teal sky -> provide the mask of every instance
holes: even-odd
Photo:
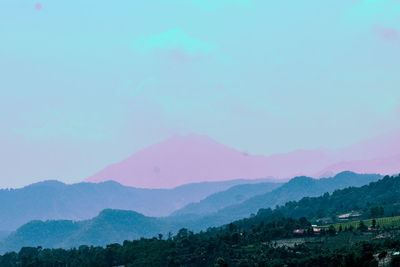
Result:
[[[264,0],[222,0],[64,1],[1,0],[0,5],[0,169],[0,187],[19,186],[49,178],[71,182],[83,179],[110,163],[118,161],[140,149],[176,134],[196,133],[208,135],[226,145],[252,153],[269,155],[298,149],[339,148],[394,129],[400,124],[400,2],[392,0],[274,1]]]

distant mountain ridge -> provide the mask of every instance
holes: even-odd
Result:
[[[141,237],[152,237],[161,233],[165,235],[169,232],[175,232],[179,229],[185,227],[191,230],[200,231],[212,226],[219,226],[233,221],[237,218],[242,219],[252,213],[256,213],[259,209],[272,207],[281,203],[283,204],[307,196],[318,195],[348,186],[360,186],[379,179],[380,175],[359,175],[348,171],[331,178],[317,180],[306,177],[296,177],[284,185],[268,193],[250,198],[242,203],[225,208],[213,214],[204,216],[199,215],[189,216],[173,216],[162,218],[151,218],[133,211],[107,210],[103,211],[97,216],[89,220],[76,222],[63,220],[59,221],[33,221],[21,227],[6,238],[0,250],[2,251],[17,250],[22,246],[64,247],[64,248],[82,245],[103,245]]]
[[[344,171],[354,171],[360,173],[379,173],[383,175],[400,173],[400,132],[392,132],[342,149],[334,150],[297,150],[289,153],[275,154],[270,156],[254,155],[225,146],[206,136],[193,134],[185,136],[176,135],[167,140],[153,145],[136,153],[124,160],[110,165],[85,180],[92,182],[99,182],[107,180],[114,180],[125,185],[146,188],[170,188],[183,184],[204,181],[227,180],[242,178],[253,179],[264,177],[273,177],[277,179],[283,179],[297,176],[324,177],[331,176]]]
[[[126,239],[137,239],[141,237],[151,237],[166,230],[166,225],[156,218],[148,217],[133,211],[107,209],[102,211],[93,219],[75,222],[70,220],[56,220],[43,222],[38,220],[32,221],[24,225],[5,239],[5,244],[0,250],[4,251],[19,250],[21,241],[26,246],[35,246],[68,248],[84,244],[107,245],[105,244],[120,242]]]
[[[252,197],[239,204],[228,206],[212,214],[201,216],[192,216],[193,223],[189,224],[195,231],[212,226],[217,226],[255,214],[261,208],[273,208],[278,205],[282,205],[290,201],[297,201],[304,197],[314,197],[348,187],[359,187],[379,180],[383,176],[376,174],[358,174],[346,171],[338,174],[332,178],[313,179],[313,178],[301,176],[302,177],[295,177],[285,184],[270,192]],[[174,213],[179,215],[179,210]]]
[[[223,145],[204,135],[191,134],[186,136],[177,135],[163,142],[158,143],[134,154],[130,157],[118,163],[112,164],[87,179],[88,182],[100,182],[106,180],[114,180],[125,185],[146,188],[169,188],[188,183],[207,181],[241,179],[239,178],[254,179],[268,177],[281,178],[285,177],[289,178],[301,173],[311,174],[334,162],[321,151],[310,151],[300,150],[286,154],[277,154],[272,156],[252,155]]]
[[[32,220],[66,219],[73,220],[82,220],[91,218],[95,216],[101,211],[105,209],[120,209],[131,210],[151,216],[166,216],[176,210],[190,203],[199,201],[211,194],[222,191],[239,184],[264,182],[267,180],[233,180],[221,182],[208,182],[185,185],[171,189],[142,189],[124,186],[114,181],[109,181],[97,184],[93,183],[80,183],[69,185],[56,181],[47,181],[38,183],[19,189],[4,189],[0,190],[0,230],[9,231],[14,230],[18,227]]]
[[[213,213],[219,210],[229,206],[241,203],[252,197],[270,192],[283,185],[280,183],[260,183],[256,184],[247,184],[237,185],[230,188],[224,191],[218,192],[211,195],[204,199],[197,202],[191,203],[180,209],[176,211],[171,214],[173,216],[178,216],[186,214],[190,214],[203,215]]]
[[[389,157],[377,158],[362,160],[358,160],[342,161],[327,167],[315,175],[317,177],[323,177],[327,175],[325,174],[339,173],[347,170],[351,170],[358,173],[373,173],[378,171],[376,170],[384,170],[384,174],[395,175],[400,173],[400,154],[396,154],[398,155],[393,155]]]

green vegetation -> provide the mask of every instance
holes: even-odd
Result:
[[[247,184],[252,182],[248,180],[233,180],[221,182],[208,182],[188,184],[171,189],[143,189],[124,186],[114,181],[110,181],[99,183],[80,183],[69,185],[56,181],[46,181],[34,184],[18,189],[0,189],[0,231],[10,232],[33,220],[44,220],[65,219],[84,220],[92,218],[99,214],[103,209],[111,209],[132,210],[150,216],[167,216],[178,208],[190,203],[203,199],[211,194],[225,190],[239,184]],[[263,183],[263,190],[274,189],[277,185],[273,183]],[[254,180],[253,183],[260,183],[264,180]]]
[[[314,201],[316,196],[319,196],[325,193],[332,193],[333,191],[349,187],[363,186],[380,179],[381,175],[360,174],[356,174],[352,172],[343,172],[332,178],[314,179],[307,177],[298,177],[294,178],[287,183],[271,192],[264,194],[255,196],[239,204],[226,207],[213,214],[206,216],[198,217],[194,223],[188,225],[188,227],[196,231],[199,231],[211,226],[218,226],[255,214],[261,208],[272,208],[280,205],[284,205],[288,202],[296,204],[299,199],[306,199],[300,204],[309,205],[308,201]],[[319,203],[317,210],[311,210],[307,212],[314,217],[321,218],[330,212],[325,210],[328,206],[322,205],[325,203]],[[303,216],[300,209],[299,212],[292,214],[298,218]],[[296,207],[289,206],[287,213],[287,217],[292,217],[289,211]],[[310,214],[311,212],[319,211],[319,214]],[[341,195],[340,198],[345,197]]]
[[[366,226],[371,227],[373,226],[373,220],[377,221],[376,222],[375,228],[378,229],[382,228],[383,229],[385,228],[390,229],[394,228],[396,229],[400,228],[400,216],[397,216],[393,217],[386,217],[374,219],[370,219],[362,220],[362,221]],[[355,221],[351,221],[340,223],[330,224],[336,229],[334,230],[339,231],[340,227],[342,227],[341,230],[353,228],[355,229],[358,228],[360,224],[360,220],[353,220]],[[326,228],[327,228],[331,225],[324,225],[326,226],[320,226]]]
[[[19,252],[7,253],[0,257],[0,266],[172,266],[335,266],[376,266],[380,264],[392,262],[392,266],[399,266],[400,260],[395,252],[400,251],[400,218],[399,214],[400,192],[400,177],[388,177],[359,188],[352,187],[325,194],[319,197],[307,197],[296,202],[292,201],[274,209],[260,209],[256,215],[219,227],[210,228],[206,231],[195,234],[189,230],[190,226],[180,229],[176,235],[167,234],[151,235],[156,237],[118,243],[121,238],[130,239],[139,238],[138,228],[148,236],[157,229],[161,232],[167,221],[148,217],[128,211],[120,211],[106,210],[93,220],[77,223],[57,224],[60,222],[51,222],[43,229],[40,221],[26,225],[24,231],[33,235],[27,235],[19,230],[11,235],[13,243],[5,243],[7,248],[9,244],[18,245],[21,240],[28,237],[24,242],[30,241],[37,236],[35,232],[41,236],[41,244],[47,247],[51,240],[58,242],[68,240],[81,244],[87,244],[94,240],[103,244],[109,240],[114,240],[105,247],[91,246],[77,246],[71,249],[49,249],[35,246],[22,248]],[[326,220],[331,222],[319,232],[310,224]],[[358,219],[351,222],[338,222],[352,216]],[[368,230],[371,226],[376,228],[372,231]],[[388,214],[395,216],[389,217],[382,217]],[[371,219],[371,215],[378,216]]]
[[[283,206],[276,208],[286,217],[298,218],[303,216],[312,221],[321,222],[327,222],[326,224],[339,222],[338,216],[347,213],[355,212],[359,214],[357,220],[371,219],[371,210],[377,207],[381,216],[389,217],[400,216],[400,176],[394,177],[387,176],[380,180],[358,188],[354,187],[334,191],[332,194],[326,193],[319,197],[306,197],[296,202],[292,201],[287,203]]]
[[[394,267],[398,261],[397,256],[393,256],[393,252],[400,250],[400,234],[396,231],[390,231],[391,237],[383,239],[376,239],[374,235],[357,230],[350,232],[323,231],[319,235],[313,232],[310,223],[304,217],[298,220],[283,218],[272,220],[270,216],[264,217],[265,213],[260,213],[252,218],[243,220],[218,228],[212,228],[205,232],[195,234],[184,228],[180,230],[176,236],[163,239],[162,235],[153,238],[130,241],[125,241],[121,244],[111,244],[105,247],[83,246],[69,250],[61,249],[44,249],[40,247],[24,247],[18,252],[7,253],[0,257],[0,266],[36,266],[40,267],[77,266],[221,266],[328,266],[376,266],[385,261],[392,261]],[[292,231],[299,228],[308,230],[301,235],[297,235]],[[379,232],[386,235],[387,230]]]
[[[309,194],[321,194],[330,188],[336,188],[348,185],[365,184],[369,179],[374,181],[380,177],[376,175],[360,175],[349,172],[345,172],[335,176],[334,178],[317,180],[305,177],[294,178],[286,184],[271,192],[256,198],[251,198],[241,204],[241,208],[236,209],[236,204],[229,209],[225,209],[211,215],[201,216],[176,216],[161,218],[147,217],[132,211],[108,210],[103,211],[97,216],[89,220],[75,222],[69,221],[33,221],[22,226],[0,243],[0,252],[16,251],[25,246],[41,246],[51,248],[66,248],[77,247],[82,244],[98,246],[104,246],[111,243],[121,243],[125,240],[137,239],[142,237],[149,238],[156,236],[160,233],[166,236],[169,232],[176,233],[179,229],[184,227],[194,232],[203,231],[210,227],[220,226],[248,216],[241,216],[242,212],[246,214],[257,207],[254,213],[260,208],[269,206],[286,200],[300,197]],[[352,205],[340,207],[341,203],[346,203],[348,198],[353,203],[353,197],[348,194],[349,189],[335,191],[332,195],[327,193],[320,197],[307,197],[297,202],[291,202],[275,209],[284,217],[300,218],[305,215],[311,221],[319,220],[321,216],[326,216],[324,210],[332,213],[337,212],[346,212],[353,209]],[[354,194],[356,198],[361,198],[360,195],[371,196],[368,203],[360,203],[359,208],[368,210],[372,207],[381,207],[378,201],[373,200],[377,197],[386,196],[379,191],[384,190],[387,196],[392,190],[388,190],[398,183],[396,178],[388,178],[361,188],[350,188],[350,193]],[[263,213],[272,214],[270,209],[264,209]],[[384,211],[390,211],[390,207],[385,204]],[[270,201],[261,201],[266,196]],[[400,194],[395,196],[398,199]],[[328,210],[333,207],[333,211]],[[32,207],[32,212],[36,210]],[[370,191],[365,192],[366,188]]]

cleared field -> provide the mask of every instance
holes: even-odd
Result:
[[[374,219],[376,220],[376,226],[382,228],[400,228],[400,216],[396,216],[394,217],[388,217]],[[360,220],[354,220],[354,221],[332,224],[335,228],[338,231],[341,224],[343,231],[346,227],[348,228],[351,226],[355,227],[353,228],[358,228],[360,223]],[[372,224],[372,219],[365,219],[367,220],[362,220],[367,227],[370,227]],[[320,226],[323,227],[328,227],[331,225],[326,225],[324,226]]]

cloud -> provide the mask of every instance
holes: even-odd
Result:
[[[170,29],[162,33],[153,35],[147,38],[142,37],[137,39],[133,42],[133,49],[140,53],[148,53],[154,51],[160,50],[169,51],[183,51],[185,55],[191,56],[195,56],[199,54],[209,53],[215,50],[215,46],[205,42],[195,39],[191,37],[185,33],[179,28],[173,28],[175,29]]]
[[[386,41],[393,42],[400,42],[400,34],[398,30],[394,28],[388,27],[375,26],[373,30],[377,35],[377,36]]]
[[[388,42],[396,42],[400,41],[400,2],[393,0],[363,0],[352,8],[351,8],[347,14],[351,21],[351,24],[360,29],[362,29],[366,32],[371,32],[382,40]]]
[[[393,27],[400,27],[400,2],[395,0],[364,0],[355,6],[350,10],[349,15],[352,18],[357,19],[360,23],[364,23],[370,26],[375,24],[392,26]]]

